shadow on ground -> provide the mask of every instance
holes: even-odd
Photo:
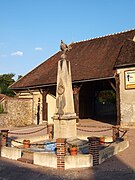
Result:
[[[0,180],[17,180],[15,179],[24,180],[112,180],[116,179],[121,180],[130,180],[135,179],[135,171],[117,158],[116,157],[112,157],[105,162],[99,165],[92,168],[75,169],[62,171],[50,168],[43,167],[29,164],[25,164],[17,161],[10,160],[5,158],[1,158],[0,161]]]
[[[96,116],[93,118],[96,122],[97,121],[110,124],[111,125],[117,125],[117,119],[116,121],[117,117],[114,115],[110,116],[112,115],[103,115],[105,116],[101,115],[103,116]]]
[[[91,168],[75,169],[60,171],[56,170],[56,169],[33,165],[11,160],[4,158],[0,158],[0,180],[52,180],[116,180],[134,180],[135,178],[135,165],[134,156],[135,148],[134,143],[135,145],[135,140],[134,136],[135,134],[135,130],[133,129],[134,130],[129,130],[128,135],[129,143],[131,145],[127,149],[108,159],[103,163],[97,166]]]

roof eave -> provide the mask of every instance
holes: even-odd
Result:
[[[130,64],[126,64],[116,65],[114,67],[115,69],[120,68],[124,68],[128,67],[132,66],[130,67],[135,66],[135,63],[128,63]]]
[[[52,83],[54,84],[49,84],[34,86],[22,87],[10,88],[13,90],[23,90],[34,89],[45,88],[51,86],[56,86],[56,83]],[[114,78],[114,76],[110,76],[108,77],[96,78],[90,79],[76,80],[75,80],[71,83],[75,84],[73,83],[79,83],[88,82],[101,80],[105,80]]]

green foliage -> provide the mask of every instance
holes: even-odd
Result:
[[[0,114],[4,113],[4,109],[2,104],[0,104]]]
[[[18,80],[23,77],[22,75],[18,75],[18,79],[16,80]]]
[[[77,148],[77,144],[70,144],[70,148]]]
[[[8,96],[14,96],[14,92],[10,89],[9,88],[10,85],[16,81],[12,78],[16,75],[12,73],[9,74],[6,74],[0,75],[0,93],[3,94],[7,95]]]
[[[116,95],[114,91],[112,90],[103,90],[105,91],[100,91],[97,98],[97,102],[104,103],[115,103],[116,99]]]

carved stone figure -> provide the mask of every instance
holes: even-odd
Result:
[[[61,56],[63,59],[66,58],[66,52],[70,50],[71,49],[73,48],[71,46],[64,43],[62,39],[61,41],[60,48],[63,52],[63,54]]]

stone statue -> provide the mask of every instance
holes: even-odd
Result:
[[[64,58],[62,59],[66,58],[66,52],[70,50],[71,49],[73,48],[71,46],[64,43],[62,39],[61,41],[60,48],[62,50],[63,54],[62,53],[61,58]]]

